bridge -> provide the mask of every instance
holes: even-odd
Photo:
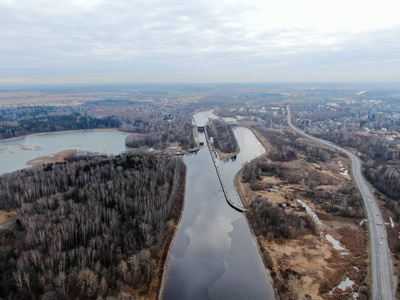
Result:
[[[239,206],[233,202],[229,195],[220,173],[219,168],[216,161],[214,157],[210,146],[208,134],[207,135],[207,130],[204,130],[207,145],[214,164],[215,168],[217,174],[226,200],[229,205],[234,209],[240,212],[245,212],[248,210],[244,208],[240,206]],[[240,199],[239,198],[235,189],[235,193],[238,199]]]

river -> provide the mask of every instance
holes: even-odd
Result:
[[[203,147],[197,153],[184,156],[184,161],[187,166],[187,171],[185,205],[182,218],[172,246],[168,262],[163,295],[163,299],[275,299],[274,292],[245,217],[230,207],[225,200],[212,160],[207,147]],[[236,127],[234,132],[241,149],[235,160],[230,160],[226,162],[219,162],[220,171],[232,199],[236,200],[233,190],[233,179],[244,163],[262,154],[265,150],[250,130],[242,127]],[[197,125],[203,125],[209,117],[215,117],[210,110],[194,114]],[[205,141],[204,134],[200,133],[200,141]]]
[[[183,159],[187,167],[185,206],[181,222],[172,246],[168,262],[163,299],[274,299],[274,293],[247,222],[243,215],[230,207],[226,202],[208,149],[204,147],[196,153],[185,155]],[[89,131],[45,134],[22,137],[11,141],[0,141],[0,175],[27,167],[26,162],[32,159],[43,156],[51,156],[61,151],[69,149],[83,150],[108,154],[118,154],[125,151],[125,138],[128,134],[123,132],[103,130],[91,130]],[[238,127],[233,129],[241,150],[235,160],[219,163],[220,171],[232,199],[236,200],[233,190],[233,179],[244,163],[264,153],[264,149],[249,129]],[[215,117],[210,110],[194,114],[197,124],[205,124],[209,117]],[[205,141],[204,134],[200,133],[200,141]]]

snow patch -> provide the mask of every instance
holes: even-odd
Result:
[[[307,213],[311,218],[314,223],[319,226],[322,226],[322,224],[318,217],[307,204],[302,201],[303,200],[297,199],[298,204],[299,203],[305,208]]]
[[[344,291],[348,288],[347,287],[353,288],[352,287],[354,283],[354,281],[353,281],[347,277],[346,278],[346,279],[340,283],[337,287],[338,288]]]
[[[348,173],[350,172],[343,166],[343,165],[342,161],[338,161],[340,172],[340,174],[346,178],[346,179],[351,180],[351,178]]]
[[[327,293],[330,295],[332,295],[335,289],[337,288],[343,291],[344,291],[349,287],[351,289],[354,283],[355,282],[347,277],[346,278],[345,280],[342,280],[342,282],[331,290],[331,291]],[[358,294],[357,295],[358,297]]]
[[[332,244],[334,248],[335,249],[341,251],[346,249],[341,246],[340,245],[339,241],[338,241],[335,239],[329,234],[327,234],[326,237],[327,240],[332,243]]]

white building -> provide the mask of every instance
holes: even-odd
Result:
[[[213,146],[214,142],[214,141],[213,137],[210,137],[209,140],[210,145]]]
[[[234,118],[222,118],[223,121],[230,125],[237,125],[237,120]]]

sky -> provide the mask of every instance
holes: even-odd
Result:
[[[400,81],[400,2],[396,0],[239,0],[179,0],[165,1],[149,0],[143,1],[127,0],[0,0],[0,84],[139,83],[197,82],[201,83],[238,82],[330,82]]]

